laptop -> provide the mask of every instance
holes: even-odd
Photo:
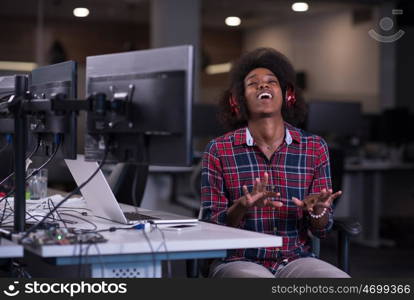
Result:
[[[137,213],[133,211],[129,212],[123,212],[112,191],[101,169],[93,178],[93,179],[80,190],[86,202],[87,206],[95,216],[104,218],[116,222],[124,224],[135,224],[141,222],[148,222],[159,225],[170,225],[191,224],[196,225],[199,219],[158,211],[146,211]],[[88,179],[99,166],[97,162],[84,161],[84,156],[78,154],[76,160],[64,159],[77,185],[79,186]]]

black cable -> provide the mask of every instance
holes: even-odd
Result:
[[[30,175],[25,178],[25,182],[26,181],[36,174],[43,168],[52,161],[52,160],[57,153],[59,149],[60,145],[60,143],[58,143],[56,148],[54,152],[52,154],[40,167],[35,169]],[[14,193],[15,189],[15,187],[7,193],[4,197],[0,199],[0,203],[9,196]]]
[[[65,228],[68,228],[66,222],[62,219],[58,210],[56,210],[56,213],[58,217],[63,224]],[[53,202],[49,197],[48,199],[48,204],[49,210],[51,210],[50,207],[50,203],[52,206],[54,210],[55,206]]]
[[[111,228],[103,229],[95,231],[95,233],[106,232],[113,232],[119,230],[137,230],[136,228],[132,227],[109,227]]]
[[[160,231],[160,232],[162,236],[163,243],[166,255],[167,267],[167,276],[168,278],[172,278],[171,261],[169,256],[169,252],[167,248],[166,238],[163,230],[162,230],[156,226],[155,228]]]
[[[10,91],[6,91],[0,92],[0,93],[1,97],[0,95],[1,100],[3,100],[12,96],[14,96],[14,91],[12,90],[8,90]]]
[[[64,208],[69,210],[79,212],[76,210],[83,210],[92,211],[88,208],[82,207],[74,207],[62,206],[59,208],[63,209]],[[81,213],[80,211],[79,213]]]
[[[90,182],[93,178],[102,168],[102,167],[105,163],[107,157],[108,151],[108,147],[106,147],[103,158],[97,169],[95,171],[88,179],[70,193],[62,200],[55,206],[55,208],[46,215],[43,220],[33,226],[27,231],[26,232],[20,240],[20,242],[25,238],[32,232],[36,230],[44,221],[48,217],[52,214],[64,203],[72,196],[80,191],[84,186]]]
[[[8,204],[8,200],[7,199],[3,209],[2,214],[0,218],[0,225],[2,225],[4,220],[8,218],[10,216],[5,217],[5,215],[7,208],[7,204],[11,207],[9,203]],[[13,214],[13,212],[15,211],[11,210]],[[0,202],[1,204],[1,200]],[[7,194],[6,195],[7,197]]]
[[[38,168],[33,171],[30,175],[25,178],[25,182],[26,181],[36,174],[43,168],[53,160],[59,149],[61,144],[60,141],[57,145],[55,150],[47,160]],[[5,199],[11,195],[15,192],[15,187],[13,187],[7,194],[0,199],[0,203]],[[0,223],[1,225],[4,219],[4,211],[3,213],[0,220]],[[30,155],[32,155],[37,151],[38,147],[38,144],[35,149]],[[12,174],[8,176],[8,177],[15,173],[13,172]],[[5,180],[8,178],[4,179]],[[7,200],[6,201],[8,204]]]
[[[133,204],[135,208],[135,211],[138,215],[138,205],[136,197],[136,185],[137,185],[139,169],[138,166],[135,166],[134,179],[133,178],[132,191],[132,198]]]
[[[110,222],[120,224],[124,225],[125,223],[120,222],[107,218],[101,216],[93,215],[95,218],[99,218],[107,221],[112,221]]]
[[[78,277],[81,278],[82,270],[82,240],[80,237],[79,244],[79,260],[78,265],[79,263],[78,270]]]

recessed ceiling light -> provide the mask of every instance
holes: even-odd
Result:
[[[225,24],[228,26],[239,26],[241,23],[241,19],[238,17],[234,16],[230,16],[225,19]]]
[[[38,67],[38,66],[36,63],[32,62],[27,62],[7,61],[0,61],[0,70],[19,71],[28,72]]]
[[[304,12],[308,10],[309,8],[309,7],[308,3],[304,2],[296,2],[292,4],[292,10],[296,12]]]
[[[89,14],[89,10],[88,8],[78,7],[73,10],[73,13],[75,17],[87,17]]]

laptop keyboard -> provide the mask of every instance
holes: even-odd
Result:
[[[129,220],[133,221],[142,220],[156,220],[161,219],[156,217],[145,215],[140,213],[132,212],[124,212],[125,217]]]

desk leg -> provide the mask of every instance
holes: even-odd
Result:
[[[362,227],[362,232],[354,241],[366,246],[375,247],[379,247],[379,219],[381,196],[381,175],[377,172],[358,172],[352,176],[353,180],[352,186],[354,190],[352,200],[353,204],[351,207],[354,216],[356,216]]]
[[[375,240],[378,246],[386,246],[390,247],[395,246],[395,240],[381,238],[380,234],[381,218],[382,207],[384,199],[383,194],[384,194],[383,183],[384,172],[380,171],[376,171],[374,174],[374,181],[375,193],[374,195],[376,200],[375,213],[373,211],[374,221],[373,227],[375,231]]]
[[[161,261],[158,260],[154,262],[152,261],[136,263],[95,263],[91,265],[91,274],[93,278],[160,278],[162,270]]]

